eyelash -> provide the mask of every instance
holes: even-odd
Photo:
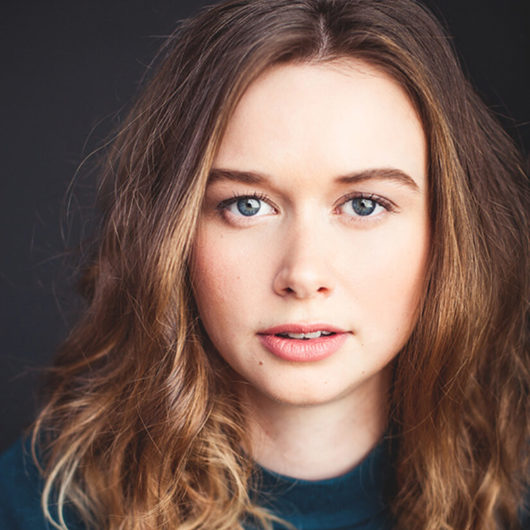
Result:
[[[378,195],[372,193],[358,192],[352,192],[341,199],[341,203],[335,208],[338,208],[355,199],[361,199],[370,200],[383,207],[386,211],[391,212],[395,212],[396,208],[395,204],[387,199]]]
[[[357,192],[353,192],[343,197],[340,203],[334,209],[338,209],[354,199],[361,199],[370,200],[382,207],[388,212],[396,212],[396,206],[390,201],[378,195],[371,193]],[[255,192],[242,194],[233,193],[232,197],[224,200],[219,203],[216,208],[221,214],[225,213],[229,207],[237,201],[243,199],[255,199],[265,202],[273,208],[277,210],[270,198],[263,193]],[[363,219],[363,216],[357,215],[359,216],[352,216],[352,218]],[[373,217],[370,215],[366,216],[366,218]]]
[[[241,194],[233,193],[231,198],[221,201],[217,206],[217,210],[222,211],[226,210],[230,206],[237,201],[243,199],[254,199],[262,201],[272,206],[272,202],[270,198],[266,195],[262,193],[254,192],[252,193]]]

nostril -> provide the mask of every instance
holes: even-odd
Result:
[[[313,262],[304,267],[292,263],[282,264],[284,265],[275,276],[273,282],[273,289],[279,295],[300,298],[309,298],[316,295],[327,296],[332,292],[332,272],[323,264],[320,266]]]

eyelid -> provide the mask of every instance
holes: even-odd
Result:
[[[220,213],[228,212],[228,208],[239,200],[244,199],[255,199],[266,203],[276,213],[278,212],[278,208],[277,208],[269,197],[263,193],[259,192],[252,192],[248,193],[233,193],[231,197],[223,200],[219,202],[216,208]],[[259,216],[250,216],[246,219],[250,219],[253,217],[261,217]],[[244,218],[245,216],[241,215],[236,217]]]
[[[337,209],[344,205],[348,202],[353,199],[366,199],[374,201],[380,205],[389,212],[395,212],[398,210],[397,205],[388,199],[379,195],[372,193],[363,192],[355,191],[357,192],[352,192],[342,197],[335,207]]]

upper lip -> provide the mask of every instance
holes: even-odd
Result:
[[[332,325],[324,323],[313,323],[309,324],[303,323],[289,323],[276,326],[259,331],[258,334],[263,335],[271,335],[283,333],[295,333],[299,334],[304,333],[310,333],[318,331],[326,331],[336,333],[344,333],[348,332],[344,330]]]

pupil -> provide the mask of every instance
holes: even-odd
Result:
[[[245,216],[250,216],[254,215],[259,211],[261,206],[259,200],[254,198],[245,198],[237,201],[237,207],[240,213]]]
[[[371,214],[375,209],[376,204],[373,200],[365,198],[356,198],[352,200],[352,205],[354,210],[358,215],[365,216]]]

